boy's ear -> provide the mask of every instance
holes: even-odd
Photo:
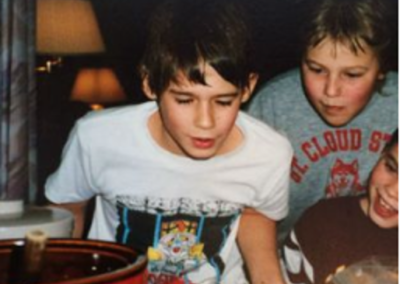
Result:
[[[378,74],[378,80],[383,80],[385,77],[385,73],[381,72]]]
[[[156,94],[154,94],[149,85],[148,76],[143,76],[142,81],[142,89],[147,98],[151,100],[156,100],[157,98]]]
[[[243,103],[247,102],[250,98],[253,92],[258,81],[259,75],[256,73],[251,73],[249,76],[249,82],[248,87],[246,87],[243,91],[242,98],[241,102]]]

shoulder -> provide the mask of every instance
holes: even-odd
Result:
[[[383,84],[379,86],[372,99],[369,105],[365,110],[360,116],[363,120],[366,117],[373,117],[376,124],[380,124],[383,129],[388,128],[392,130],[393,126],[397,127],[398,107],[398,74],[395,72],[390,72],[386,74]]]
[[[300,69],[292,69],[273,78],[260,85],[256,90],[250,102],[247,107],[249,112],[253,115],[271,123],[272,118],[278,114],[285,114],[294,106],[303,108],[305,106],[307,107],[308,103],[305,99],[303,87],[301,81]]]
[[[326,245],[330,246],[331,245],[320,240],[336,238],[333,243],[341,242],[342,238],[337,235],[344,231],[344,228],[349,228],[348,224],[354,221],[352,217],[357,210],[361,210],[358,204],[358,198],[353,196],[349,197],[343,197],[321,200],[312,206],[305,210],[297,222],[294,227],[295,234],[298,242],[302,247],[304,251],[310,252],[313,248],[318,247],[326,249]]]
[[[388,72],[385,77],[385,80],[380,91],[380,97],[384,99],[386,103],[389,100],[393,102],[400,100],[399,99],[398,93],[399,95],[399,82],[398,73],[396,72]],[[396,103],[396,107],[397,109],[397,105]]]
[[[273,91],[276,92],[280,91],[279,92],[287,90],[293,88],[291,87],[296,87],[296,88],[301,86],[301,80],[300,69],[296,68],[283,73],[278,75],[262,84],[261,85],[257,91],[256,94],[263,94],[268,92],[268,93]]]
[[[257,147],[258,153],[259,154],[265,153],[267,155],[271,155],[271,150],[273,151],[274,155],[278,155],[282,157],[291,158],[293,150],[288,138],[284,135],[273,128],[267,124],[258,119],[253,117],[246,113],[240,111],[239,118],[239,124],[241,128],[243,128],[245,137],[250,143],[253,147]]]
[[[300,82],[300,69],[298,68],[294,68],[296,69],[292,69],[280,74],[274,77],[265,83],[264,86],[270,85],[279,86],[283,85],[289,82],[296,82],[294,83]]]
[[[315,204],[309,208],[305,210],[298,222],[296,228],[313,227],[317,224],[323,226],[326,224],[329,228],[334,224],[336,219],[341,224],[346,217],[345,216],[349,215],[349,211],[358,210],[359,208],[359,197],[355,196],[346,196],[348,197],[343,197],[328,199],[324,199],[319,201]]]
[[[132,127],[144,118],[150,111],[157,109],[154,103],[150,102],[136,105],[131,105],[119,107],[112,108],[99,111],[93,111],[87,114],[83,117],[78,120],[76,124],[78,130],[82,130],[90,132],[95,131],[100,131],[106,133],[109,131],[114,131],[119,129],[119,127]]]
[[[328,210],[335,210],[339,208],[346,208],[347,206],[351,206],[359,201],[359,197],[355,196],[345,196],[347,197],[342,197],[326,199],[322,199],[306,210],[304,215],[310,215],[315,214],[315,212],[323,211],[324,212]]]
[[[385,85],[390,86],[392,86],[398,88],[398,72],[393,71],[389,71],[386,75],[385,77],[386,77],[385,81]]]
[[[396,72],[391,71],[386,74],[385,78],[381,91],[383,97],[387,97],[389,98],[398,100],[398,73]]]

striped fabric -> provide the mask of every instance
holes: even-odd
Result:
[[[36,169],[35,137],[36,133],[35,114],[36,97],[35,88],[35,54],[34,39],[35,19],[34,14],[36,1],[28,0],[0,0],[0,100],[1,104],[0,113],[0,200],[7,200],[24,199],[31,202],[36,193],[35,180]]]

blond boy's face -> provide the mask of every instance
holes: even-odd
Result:
[[[149,124],[150,132],[159,145],[170,152],[195,159],[206,159],[232,151],[241,143],[243,138],[242,134],[235,124],[241,103],[248,100],[252,88],[242,91],[232,84],[224,79],[208,64],[204,68],[206,85],[198,84],[190,82],[182,75],[178,77],[178,83],[171,83],[168,87],[158,98],[159,111],[150,118]],[[146,86],[144,81],[144,90],[148,97],[154,99],[155,97]]]
[[[398,227],[398,145],[396,145],[387,152],[384,153],[372,172],[369,183],[369,205],[367,213],[374,223],[383,228],[393,228]]]
[[[346,44],[333,41],[328,37],[315,47],[307,50],[302,63],[302,71],[303,81],[307,95],[310,101],[323,120],[328,124],[336,127],[345,125],[357,116],[363,110],[370,100],[379,80],[383,79],[378,60],[374,53],[369,47],[365,45],[363,53],[360,49],[356,55]]]

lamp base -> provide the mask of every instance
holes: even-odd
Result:
[[[53,207],[47,207],[31,206],[29,205],[24,207],[24,213],[18,218],[4,220],[0,220],[0,240],[4,239],[23,238],[29,231],[40,230],[47,234],[48,238],[70,238],[72,235],[73,224],[74,218],[73,214],[65,209]]]

